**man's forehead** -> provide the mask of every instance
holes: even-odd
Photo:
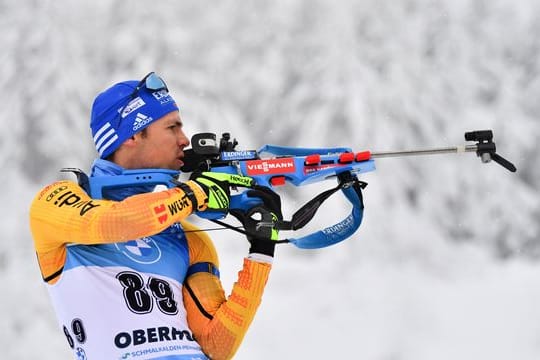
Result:
[[[162,119],[163,120],[168,123],[178,123],[182,124],[182,120],[181,119],[178,111],[174,111],[164,116]]]

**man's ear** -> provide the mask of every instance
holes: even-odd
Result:
[[[139,134],[134,134],[134,135],[124,141],[123,145],[125,145],[129,147],[135,146],[138,141],[138,137],[136,136]]]

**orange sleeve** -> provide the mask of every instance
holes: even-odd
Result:
[[[173,188],[165,191],[142,194],[131,196],[122,201],[116,201],[92,199],[76,183],[69,181],[59,181],[46,187],[37,194],[30,207],[30,226],[42,273],[45,277],[63,266],[65,259],[65,245],[69,243],[88,244],[110,243],[130,240],[155,234],[190,215],[193,211],[192,205],[186,194],[179,188]],[[189,181],[185,183],[193,190],[199,204],[205,205],[206,196],[200,188]]]
[[[205,353],[212,359],[231,359],[236,352],[244,337],[255,315],[257,309],[261,301],[264,288],[267,282],[271,266],[270,264],[258,262],[245,258],[243,268],[239,273],[237,282],[233,286],[230,296],[226,298],[219,278],[209,272],[199,272],[192,275],[185,281],[183,291],[188,323],[196,338]],[[217,255],[210,239],[205,233],[199,232],[186,232],[190,251],[190,263],[209,262],[217,266]],[[184,225],[184,229],[190,229]]]

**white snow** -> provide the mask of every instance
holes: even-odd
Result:
[[[370,184],[364,192],[366,207],[363,225],[353,238],[330,248],[308,251],[280,245],[262,306],[235,359],[479,360],[536,360],[540,358],[540,182],[540,105],[540,2],[533,0],[401,0],[328,0],[222,1],[211,3],[192,0],[151,2],[98,0],[90,2],[26,0],[0,3],[0,118],[1,210],[0,282],[4,285],[0,303],[0,347],[4,359],[71,359],[67,343],[58,327],[38,270],[28,225],[28,206],[40,187],[61,177],[57,170],[65,166],[87,169],[95,155],[88,126],[93,96],[116,81],[140,78],[153,69],[164,77],[179,104],[187,133],[230,131],[244,149],[254,149],[266,143],[305,147],[342,146],[375,151],[462,145],[464,131],[493,128],[499,152],[517,165],[518,174],[512,174],[495,164],[482,165],[474,154],[377,160],[377,171],[361,177]],[[219,230],[211,233],[221,255],[221,271],[226,290],[230,289],[249,246],[239,235]],[[287,215],[333,182],[281,190]],[[347,202],[338,197],[326,203],[306,232],[339,221],[347,212]]]

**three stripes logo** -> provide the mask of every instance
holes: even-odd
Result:
[[[117,132],[113,127],[110,122],[107,122],[96,132],[93,138],[97,151],[101,155],[111,146],[119,139]],[[132,127],[132,131],[136,132],[154,120],[151,116],[147,116],[141,113],[137,113],[134,121]]]
[[[153,121],[153,118],[140,113],[137,113],[135,120],[133,124],[133,131],[137,131],[138,130],[142,127]]]
[[[102,155],[104,151],[108,148],[118,139],[118,135],[117,135],[115,130],[108,121],[97,131],[93,138],[96,148],[100,155]]]

